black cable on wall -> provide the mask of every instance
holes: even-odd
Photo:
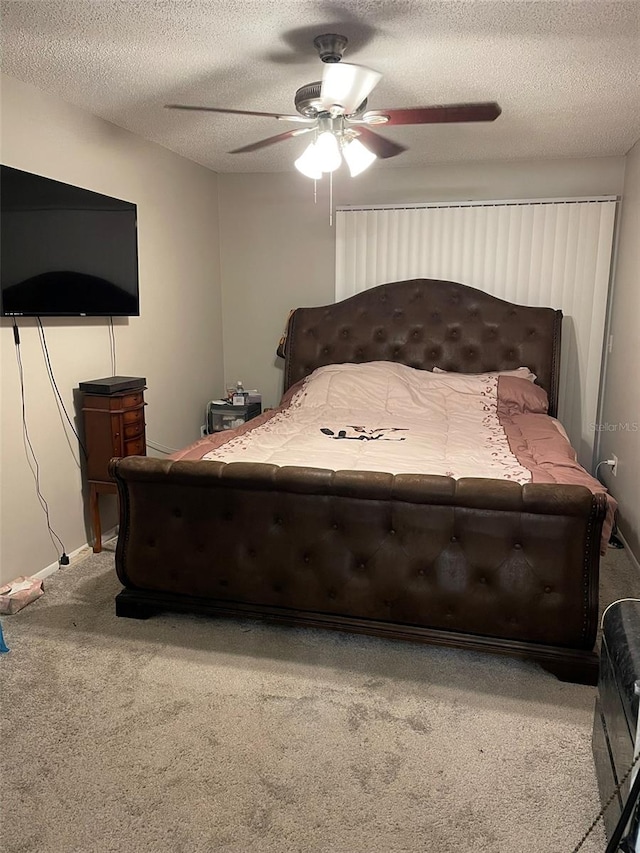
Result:
[[[21,397],[21,408],[23,439],[27,461],[35,482],[36,494],[44,514],[50,538],[58,556],[59,564],[69,564],[69,559],[63,542],[52,526],[48,504],[42,493],[40,483],[40,470],[38,461],[29,435],[26,412],[24,373],[21,355],[19,330],[17,322],[14,316],[13,321],[13,329]]]
[[[57,398],[57,402],[62,409],[68,423],[75,436],[84,455],[85,459],[88,459],[88,453],[86,448],[72,422],[60,393],[54,374],[50,358],[44,330],[40,317],[37,318],[39,329],[40,338],[48,374],[51,385]]]

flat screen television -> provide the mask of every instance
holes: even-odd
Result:
[[[47,178],[2,165],[0,171],[0,310],[1,316],[138,316],[139,310],[136,205]]]

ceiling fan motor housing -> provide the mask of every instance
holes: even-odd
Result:
[[[296,110],[302,115],[308,118],[315,118],[324,112],[321,105],[321,81],[307,84],[299,88],[295,93],[294,102]],[[365,99],[351,116],[358,116],[362,114],[366,108],[367,104],[367,99]]]
[[[321,82],[317,82],[307,84],[299,88],[296,92],[294,98],[295,109],[302,115],[311,118],[315,118],[320,110],[320,104]]]
[[[343,54],[348,42],[347,38],[338,34],[325,34],[317,36],[314,40],[314,45],[318,51],[321,60],[326,63],[336,63],[342,60]]]

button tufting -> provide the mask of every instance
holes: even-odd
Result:
[[[274,584],[273,585],[273,591],[278,592],[282,592],[282,586],[280,583],[276,583]]]
[[[148,541],[148,546],[152,548],[156,546],[156,540],[152,538],[151,537]]]
[[[178,518],[182,517],[182,513],[181,509],[177,508],[173,508],[172,515],[177,518]]]
[[[425,574],[425,570],[424,568],[420,568],[418,571],[418,574],[422,576],[426,575]]]
[[[256,557],[256,551],[253,549],[249,549],[248,553],[249,557],[254,558]]]
[[[389,530],[389,534],[391,535],[395,535],[396,531],[394,528],[390,528]]]
[[[451,536],[450,541],[455,543],[455,542],[459,541],[458,540],[457,536],[453,535],[455,536]]]
[[[303,557],[303,559],[304,563],[308,564],[310,561],[310,556],[307,554],[306,553]]]
[[[519,543],[515,543],[513,547],[514,547],[514,549],[518,550],[522,549],[522,545]]]
[[[482,584],[486,584],[486,578],[484,576],[479,578],[479,582]]]
[[[364,561],[360,561],[358,564],[358,569],[363,570],[366,568],[366,562]]]
[[[278,516],[277,515],[274,519],[274,524],[278,526],[281,525],[282,525],[282,518]]]
[[[328,593],[328,597],[331,599],[335,599],[337,596],[337,594],[335,590],[329,590]]]
[[[544,587],[544,592],[548,594],[549,593],[552,591],[552,587],[547,585],[547,586]]]
[[[219,581],[219,585],[223,587],[229,586],[228,585],[228,580],[226,579],[220,579]]]
[[[337,530],[339,529],[339,524],[334,522],[332,525],[332,529]]]

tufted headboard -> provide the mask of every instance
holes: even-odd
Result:
[[[537,383],[547,391],[549,398],[549,413],[556,416],[557,408],[562,311],[522,306],[499,299],[479,290],[454,282],[426,279],[415,279],[379,285],[333,305],[295,310],[289,319],[285,353],[285,390],[320,366],[335,363],[379,361],[395,361],[420,369],[431,370],[435,365],[446,370],[468,373],[528,367],[537,375]]]

